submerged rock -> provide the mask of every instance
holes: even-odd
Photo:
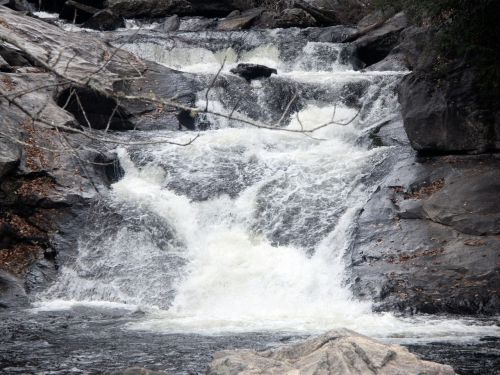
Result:
[[[430,375],[455,375],[454,370],[449,366],[421,360],[411,353],[407,349],[397,345],[388,345],[346,329],[339,329],[300,343],[275,349],[259,352],[252,350],[244,350],[224,351],[216,353],[207,373],[211,375],[246,374],[322,374],[354,375],[365,374],[392,375],[398,374],[413,375],[425,374]]]
[[[277,70],[272,68],[267,67],[263,65],[241,63],[243,64],[238,64],[237,68],[230,69],[231,73],[241,76],[249,82],[252,80],[263,78],[269,78],[273,74],[277,74]]]

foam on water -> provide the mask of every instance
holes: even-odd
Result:
[[[263,62],[287,71],[285,78],[291,81],[305,81],[329,87],[336,94],[338,82],[366,81],[368,86],[357,109],[344,104],[332,105],[311,101],[289,120],[284,132],[259,129],[223,118],[209,118],[212,127],[188,148],[165,144],[117,151],[126,176],[113,185],[103,209],[92,219],[95,224],[81,240],[76,262],[63,266],[59,280],[44,296],[39,309],[66,308],[76,303],[114,303],[140,307],[149,312],[143,321],[129,325],[130,329],[211,334],[257,331],[318,332],[344,326],[372,336],[410,340],[467,340],[484,335],[500,335],[499,327],[467,321],[422,317],[402,319],[390,314],[373,314],[371,303],[354,299],[344,283],[344,255],[350,244],[357,214],[375,188],[366,179],[391,150],[387,148],[369,148],[356,142],[365,131],[398,110],[393,87],[400,74],[385,72],[359,73],[341,59],[341,46],[333,44],[307,44],[301,59],[285,63],[276,48],[267,46],[241,54],[229,49],[215,53],[202,48],[163,50],[156,45],[142,44],[128,47],[143,56],[186,71],[203,68],[197,72],[213,72],[225,57],[229,67],[240,61]],[[226,114],[235,111],[215,98],[210,98],[209,108]],[[290,132],[297,129],[309,130],[329,122],[337,123],[307,135]],[[265,99],[262,84],[251,87],[258,92],[263,108]],[[248,113],[236,110],[233,117],[251,119]],[[185,137],[183,133],[171,133],[172,138]],[[204,103],[204,93],[199,93],[200,104]],[[317,72],[323,66],[327,72]]]

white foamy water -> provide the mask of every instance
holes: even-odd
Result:
[[[242,61],[257,62],[274,61],[276,67],[288,71],[282,78],[293,84],[305,82],[323,95],[320,99],[309,99],[286,123],[285,130],[311,129],[332,121],[346,126],[330,125],[308,135],[290,132],[258,129],[235,121],[212,116],[208,118],[212,127],[189,147],[162,145],[117,151],[126,176],[112,187],[103,208],[97,208],[90,227],[80,240],[79,253],[74,263],[63,266],[59,280],[43,297],[38,309],[65,309],[77,304],[114,304],[140,307],[148,313],[142,321],[129,325],[130,329],[149,330],[157,332],[191,332],[208,334],[259,331],[317,332],[343,326],[372,336],[409,340],[469,340],[485,335],[500,335],[497,326],[482,326],[470,321],[423,317],[400,319],[391,314],[374,314],[370,302],[354,300],[345,281],[343,256],[351,243],[356,216],[376,187],[367,182],[372,171],[392,151],[387,148],[369,148],[356,141],[374,124],[397,113],[397,101],[393,88],[401,73],[377,72],[366,74],[355,72],[338,58],[340,45],[306,44],[303,58],[286,63],[280,60],[278,51],[269,46],[242,54],[229,49],[217,54],[200,48],[165,51],[143,44],[132,47],[143,56],[186,71],[213,72],[225,56],[229,65]],[[253,120],[250,111],[225,105],[215,89],[209,101],[209,108],[242,119]],[[265,83],[252,83],[250,90],[258,100],[249,103],[265,111],[270,100]],[[340,94],[354,85],[359,92],[355,106],[337,102]],[[171,137],[186,141],[185,133],[170,133]],[[205,103],[202,91],[198,104]]]

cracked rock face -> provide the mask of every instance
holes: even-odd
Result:
[[[296,344],[266,351],[258,352],[251,350],[244,350],[224,351],[217,353],[208,370],[208,375],[251,374],[335,374],[341,375],[360,374],[371,374],[390,375],[403,374],[452,375],[456,372],[449,366],[420,360],[406,349],[397,345],[387,345],[346,329],[339,329],[327,333],[321,336]]]

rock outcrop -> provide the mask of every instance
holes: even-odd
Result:
[[[338,329],[318,337],[296,344],[260,352],[249,350],[243,350],[225,351],[216,353],[207,373],[211,375],[248,374],[326,374],[350,375],[367,374],[392,375],[398,374],[413,375],[425,374],[430,375],[452,375],[456,372],[449,366],[420,360],[406,349],[397,345],[387,345],[345,329]]]
[[[358,297],[377,300],[377,310],[397,310],[408,313],[497,314],[500,307],[500,266],[497,259],[500,249],[498,208],[500,204],[498,197],[500,173],[500,160],[493,156],[455,156],[420,158],[406,146],[399,145],[385,163],[393,164],[392,172],[380,182],[379,187],[360,214],[349,260],[353,290]]]
[[[406,76],[400,84],[399,97],[406,130],[413,148],[423,154],[474,154],[500,151],[500,120],[498,102],[493,93],[486,92],[482,87],[479,70],[473,56],[465,55],[444,63],[440,57],[435,41],[439,36],[438,32],[429,28],[411,26],[401,34],[400,43],[395,52],[403,55],[412,73]]]

